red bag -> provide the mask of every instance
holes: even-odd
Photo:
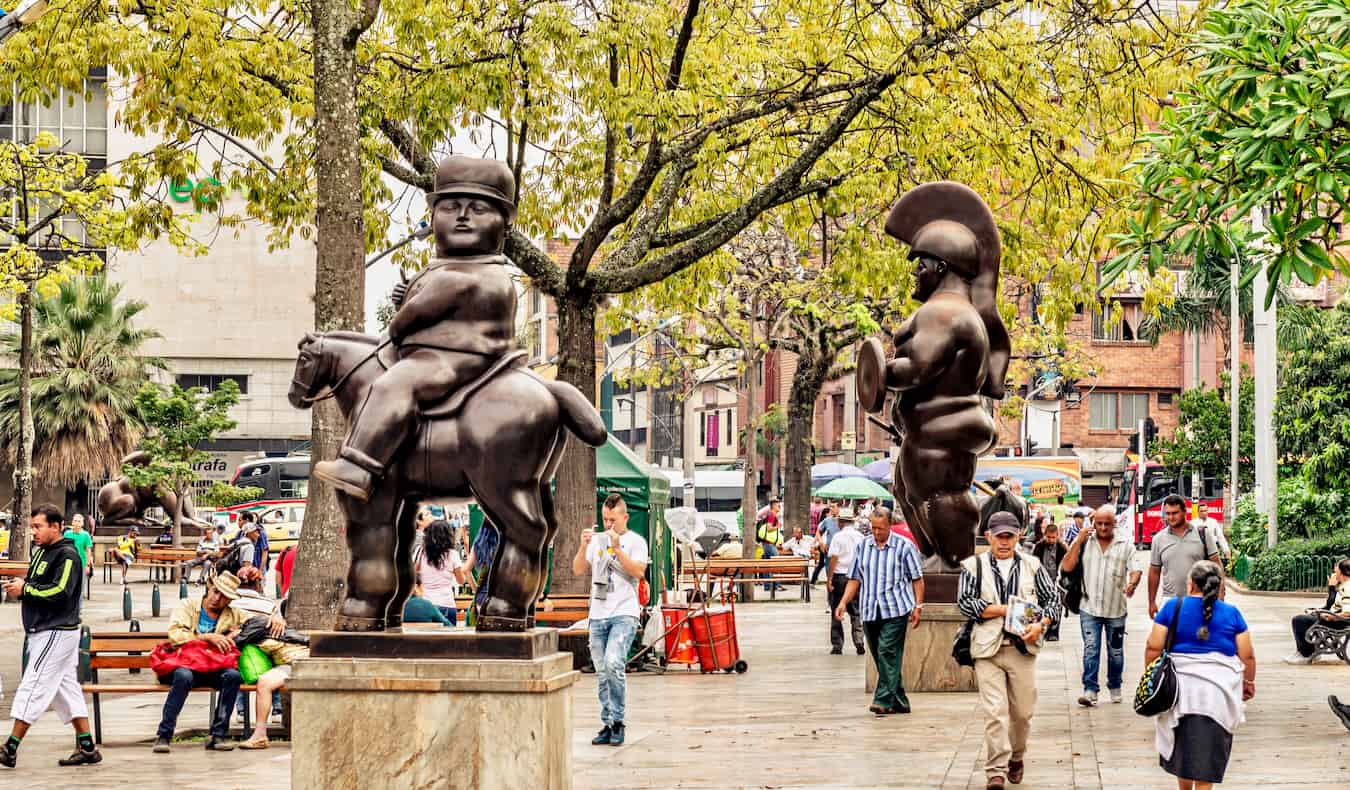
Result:
[[[645,607],[649,605],[650,601],[651,593],[649,584],[645,578],[641,578],[639,582],[637,590],[637,595],[640,606]]]
[[[222,651],[202,640],[193,640],[176,647],[171,642],[165,642],[156,646],[150,656],[151,671],[158,676],[171,675],[177,668],[185,668],[196,672],[205,673],[237,668],[240,652],[233,644],[228,651]]]

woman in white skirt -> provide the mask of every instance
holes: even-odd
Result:
[[[1171,654],[1178,678],[1178,702],[1172,709],[1156,717],[1156,742],[1162,768],[1177,778],[1179,790],[1205,790],[1223,780],[1231,752],[1233,732],[1244,719],[1245,702],[1254,696],[1256,665],[1250,633],[1239,609],[1218,599],[1223,577],[1217,565],[1204,559],[1194,564],[1190,570],[1187,596],[1168,601],[1157,614],[1146,648],[1145,667],[1163,652],[1175,614],[1177,626]]]

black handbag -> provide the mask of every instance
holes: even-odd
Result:
[[[952,657],[959,666],[974,667],[975,663],[971,650],[973,631],[977,621],[969,618],[961,627],[954,640],[952,650]],[[977,578],[977,591],[982,591],[982,564],[977,557],[975,562]]]
[[[1134,700],[1134,711],[1142,716],[1150,717],[1160,715],[1175,706],[1179,693],[1178,679],[1171,655],[1175,640],[1180,611],[1184,599],[1178,596],[1163,652],[1146,667],[1139,681]]]
[[[1057,584],[1061,591],[1062,603],[1066,609],[1075,614],[1079,614],[1082,599],[1085,597],[1082,558],[1080,553],[1079,562],[1072,571],[1065,572],[1061,569],[1058,575]]]

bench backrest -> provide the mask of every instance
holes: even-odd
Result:
[[[150,665],[150,654],[156,646],[168,640],[167,632],[109,632],[91,634],[90,649],[90,668],[95,670],[102,669],[130,669],[135,668],[148,669]]]
[[[17,560],[4,560],[0,562],[0,576],[21,577],[25,577],[28,569],[28,563]]]

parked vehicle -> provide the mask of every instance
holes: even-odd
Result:
[[[264,490],[258,501],[306,499],[311,459],[308,455],[292,455],[281,457],[270,457],[243,462],[236,470],[230,485],[238,487],[256,487]]]
[[[1117,529],[1132,535],[1137,548],[1150,547],[1153,536],[1164,528],[1162,517],[1162,500],[1173,493],[1186,498],[1188,515],[1196,501],[1209,505],[1209,516],[1222,523],[1224,516],[1223,484],[1211,475],[1200,475],[1200,489],[1195,491],[1195,475],[1188,473],[1178,475],[1156,462],[1147,462],[1143,476],[1138,473],[1138,462],[1128,464],[1125,472],[1112,480],[1114,501],[1117,514]]]
[[[705,520],[712,519],[727,527],[732,540],[740,540],[736,515],[741,505],[743,489],[743,472],[734,470],[728,471],[700,471],[695,472],[695,509]],[[660,469],[670,482],[672,504],[684,505],[683,487],[685,478],[679,470]]]
[[[267,535],[269,551],[274,555],[289,546],[295,545],[300,538],[305,512],[305,502],[289,502],[259,509],[248,505],[213,514],[213,520],[217,520],[222,513],[228,514],[229,523],[225,535],[227,540],[234,540],[239,533],[238,513],[248,509],[258,513],[258,518]]]

